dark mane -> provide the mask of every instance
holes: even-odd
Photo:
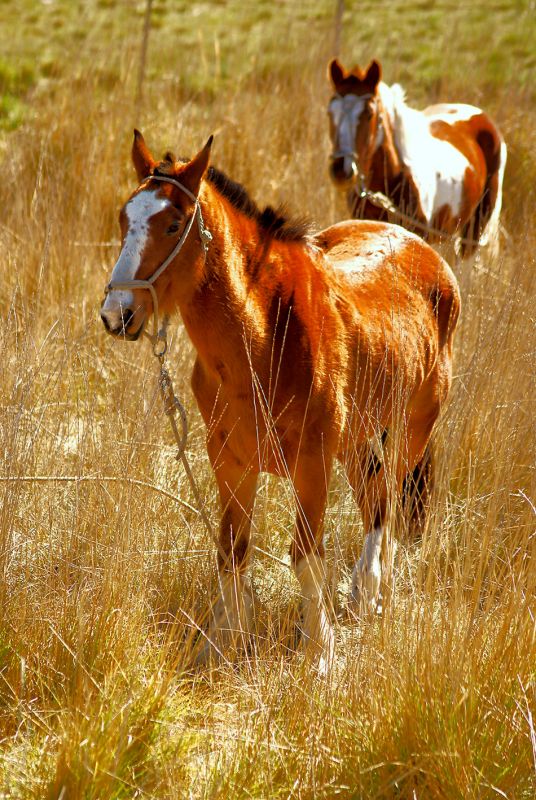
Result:
[[[304,241],[310,231],[310,223],[302,218],[293,219],[288,218],[283,207],[274,208],[267,205],[262,212],[242,185],[232,180],[224,173],[211,165],[207,173],[207,179],[236,209],[255,221],[263,232],[275,239],[283,241]]]
[[[311,231],[311,223],[303,218],[289,218],[283,205],[276,208],[267,205],[262,211],[250,196],[244,186],[230,179],[227,175],[217,168],[210,166],[206,176],[208,181],[238,210],[251,219],[255,220],[263,233],[274,239],[290,242],[303,242]],[[153,169],[153,175],[174,175],[174,162],[187,163],[189,159],[180,157],[176,159],[172,153],[166,153],[164,159]]]

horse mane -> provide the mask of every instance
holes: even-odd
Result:
[[[212,186],[224,197],[229,201],[234,208],[256,222],[263,234],[277,240],[289,242],[304,242],[308,237],[311,231],[312,225],[307,219],[289,217],[284,206],[273,207],[268,205],[262,211],[249,194],[243,185],[231,179],[222,171],[210,165],[206,177]],[[160,163],[155,166],[152,174],[172,177],[174,173],[174,162],[187,163],[190,159],[182,157],[176,159],[173,153],[168,152]]]
[[[384,107],[391,119],[395,144],[403,164],[411,170],[415,162],[420,162],[422,155],[422,141],[415,137],[415,128],[425,128],[425,122],[422,113],[407,105],[405,89],[399,84],[388,85],[380,83],[380,95]]]
[[[275,239],[282,241],[304,242],[311,230],[311,225],[309,221],[303,218],[293,218],[288,216],[284,206],[273,207],[268,205],[262,211],[250,196],[243,185],[231,179],[223,172],[212,166],[208,168],[207,177],[208,181],[219,191],[221,195],[228,199],[233,207],[251,219],[255,220],[262,232]]]
[[[381,81],[378,88],[382,103],[388,114],[392,117],[396,114],[401,114],[406,104],[406,93],[402,86],[397,83],[389,85]]]

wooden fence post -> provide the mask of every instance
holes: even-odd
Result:
[[[143,98],[143,84],[144,84],[148,45],[151,22],[151,13],[153,0],[147,0],[146,5],[140,53],[138,75],[136,97],[135,104],[136,124],[139,124],[139,120]]]

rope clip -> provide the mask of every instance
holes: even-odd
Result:
[[[167,338],[159,332],[155,338],[153,345],[153,354],[162,361],[167,351]]]
[[[203,227],[200,232],[202,246],[206,254],[208,251],[209,245],[213,238],[212,234],[207,228]]]

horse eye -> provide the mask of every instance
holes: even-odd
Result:
[[[175,221],[167,228],[166,233],[167,235],[171,235],[177,232],[178,231],[180,226],[178,221]]]

